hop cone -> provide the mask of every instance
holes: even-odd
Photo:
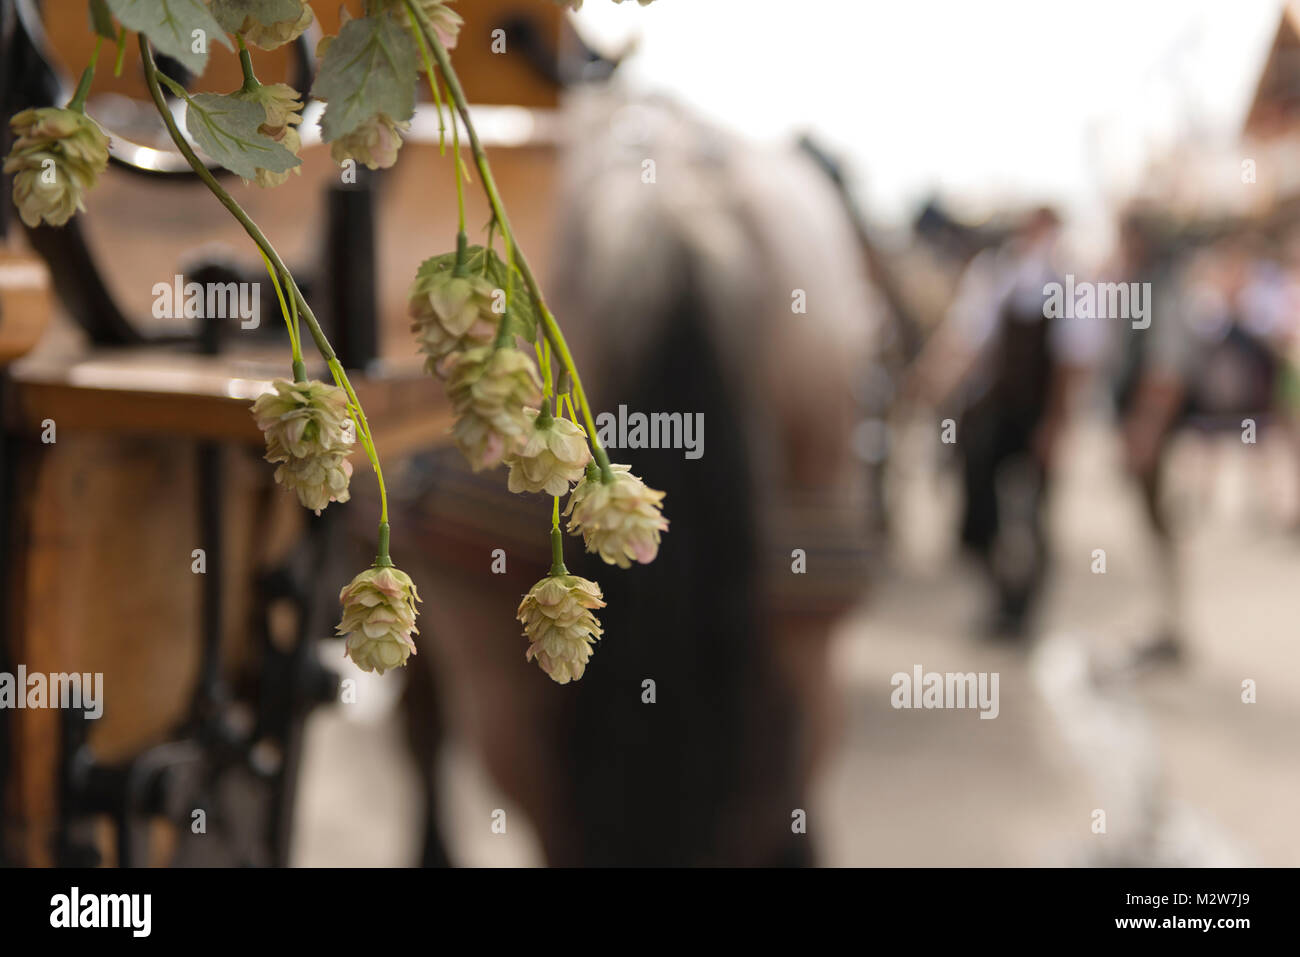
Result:
[[[353,440],[347,425],[349,420],[347,395],[343,389],[318,381],[296,382],[280,379],[272,383],[274,391],[262,394],[253,404],[253,412],[258,425],[267,436],[268,461],[277,462],[290,457],[303,457],[324,452],[350,449]]]
[[[317,515],[332,502],[346,502],[350,500],[349,482],[354,469],[346,453],[331,452],[303,458],[290,458],[278,465],[274,475],[277,483],[294,490],[303,506],[314,511]]]
[[[540,667],[557,683],[564,684],[582,677],[593,650],[593,643],[601,637],[602,630],[591,609],[605,607],[598,584],[578,576],[563,575],[544,578],[535,584],[525,596],[518,609],[517,616],[530,643],[526,655],[526,660],[536,660]]]
[[[491,343],[495,337],[500,319],[492,310],[493,284],[481,276],[454,277],[451,270],[441,270],[417,276],[409,295],[409,313],[413,320],[411,328],[421,352],[427,356],[426,367],[432,374],[442,376],[445,359],[452,353]]]
[[[332,501],[346,502],[349,498],[348,485],[352,471],[349,459],[355,437],[350,428],[346,393],[340,388],[315,380],[299,383],[281,379],[272,383],[274,391],[263,394],[253,403],[252,412],[266,439],[266,461],[280,464],[275,473],[276,482],[295,490],[302,504],[318,513]]]
[[[408,575],[394,567],[371,567],[356,576],[339,594],[344,611],[336,632],[346,636],[346,654],[364,672],[376,671],[381,675],[388,669],[404,666],[410,655],[417,652],[411,635],[417,632],[415,603],[420,601],[416,587]]]
[[[247,43],[265,50],[272,50],[297,38],[312,24],[314,17],[311,6],[303,2],[300,12],[294,17],[268,24],[264,24],[251,15],[247,17],[239,29],[235,31],[242,34]]]
[[[43,220],[54,227],[64,225],[78,209],[84,210],[82,197],[107,166],[109,139],[94,122],[81,112],[53,107],[23,110],[10,119],[15,141],[3,167],[5,174],[14,174],[13,197],[23,222],[33,228]]]
[[[341,165],[351,158],[372,170],[389,168],[395,164],[402,141],[399,131],[408,128],[408,123],[396,123],[384,113],[379,113],[367,119],[350,132],[334,140],[331,144],[331,156],[336,163]]]
[[[479,347],[455,354],[448,370],[447,392],[457,417],[452,437],[475,471],[495,466],[522,448],[533,423],[526,414],[525,406],[541,402],[541,383],[534,361],[516,348],[506,346],[501,348]]]
[[[462,17],[446,5],[452,0],[416,0],[416,5],[424,14],[432,25],[441,44],[448,50],[454,49],[463,23]],[[388,0],[387,10],[404,27],[408,24],[405,0]]]
[[[668,530],[668,521],[661,512],[664,493],[649,488],[624,465],[612,465],[612,482],[605,483],[597,470],[589,470],[574,490],[565,513],[570,519],[568,532],[582,534],[588,551],[598,553],[605,562],[627,568],[632,562],[649,563],[657,555],[661,532]]]
[[[539,410],[525,409],[525,414],[533,423],[519,452],[505,459],[510,468],[508,485],[511,492],[544,492],[553,496],[561,496],[567,493],[572,483],[579,481],[591,456],[584,429],[567,419],[549,416],[546,424],[539,424]]]

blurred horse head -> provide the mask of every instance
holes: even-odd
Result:
[[[814,162],[796,149],[767,149],[733,138],[662,101],[630,100],[605,92],[577,98],[570,106],[557,271],[549,303],[565,323],[595,412],[694,416],[704,427],[694,452],[611,434],[610,456],[667,494],[665,510],[672,523],[656,562],[622,571],[580,554],[579,539],[567,538],[569,568],[602,585],[604,635],[582,681],[558,688],[525,659],[519,627],[502,609],[546,573],[549,499],[508,495],[499,475],[473,477],[450,452],[431,455],[410,498],[425,533],[418,542],[430,586],[422,623],[428,652],[413,662],[411,728],[427,781],[441,726],[473,743],[500,787],[517,801],[537,829],[548,862],[567,864],[798,864],[812,859],[807,836],[792,828],[792,814],[807,807],[808,785],[829,725],[828,637],[833,623],[861,597],[870,547],[863,467],[851,452],[857,381],[868,359],[875,320],[856,236],[837,191]],[[508,556],[507,572],[492,575],[488,555],[498,547]],[[427,862],[444,859],[435,837]]]

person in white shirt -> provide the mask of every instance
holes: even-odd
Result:
[[[1097,362],[1104,344],[1104,328],[1095,317],[1050,317],[1046,306],[1048,286],[1062,279],[1056,261],[1060,222],[1053,210],[1042,207],[1028,214],[1011,238],[999,248],[982,251],[969,264],[943,323],[919,356],[909,389],[912,396],[948,414],[960,415],[955,442],[963,458],[965,502],[961,539],[984,567],[997,596],[990,632],[998,636],[1024,637],[1045,576],[1047,552],[1040,512],[1048,487],[1050,467],[1076,382]]]

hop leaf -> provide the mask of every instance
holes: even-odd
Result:
[[[259,169],[274,173],[284,173],[302,163],[289,149],[262,133],[259,129],[266,121],[267,113],[261,104],[244,100],[233,94],[199,93],[189,99],[186,117],[186,129],[201,149],[217,163],[247,180],[257,179]]]
[[[294,126],[301,123],[302,118],[299,112],[303,106],[296,90],[287,84],[278,83],[264,85],[260,84],[251,90],[240,89],[230,96],[258,105],[263,109],[265,120],[258,128],[258,132],[277,142],[296,157],[301,147],[301,139]],[[291,171],[301,174],[301,167],[297,166],[289,171],[275,171],[260,167],[256,171],[256,181],[259,186],[266,188],[279,185],[286,181]]]
[[[364,123],[382,114],[392,122],[408,121],[414,113],[417,54],[414,42],[407,32],[386,17],[365,17],[349,21],[326,48],[311,94],[329,103],[320,121],[323,138],[330,143],[355,130]]]
[[[300,124],[302,120],[300,113],[303,105],[297,90],[287,84],[276,83],[274,84],[258,84],[253,90],[241,90],[231,95],[239,99],[258,104],[264,109],[265,119],[260,131],[273,139],[278,138],[286,126]]]
[[[205,69],[208,57],[208,44],[215,40],[234,50],[225,32],[214,18],[203,0],[107,0],[107,4],[123,26],[144,34],[158,50],[176,60],[194,74],[201,74]],[[196,30],[201,31],[199,36],[194,35]]]
[[[509,315],[510,331],[528,341],[536,340],[538,317],[519,270],[515,266]],[[496,287],[505,290],[507,286],[508,266],[493,250],[487,250],[487,276]]]
[[[211,12],[222,28],[231,33],[240,32],[249,19],[265,24],[275,23],[297,17],[301,14],[302,0],[211,0]]]
[[[90,0],[89,9],[92,29],[97,35],[109,40],[116,40],[117,33],[112,15],[104,0]]]

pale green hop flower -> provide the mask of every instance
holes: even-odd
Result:
[[[344,389],[316,380],[300,382],[279,379],[272,382],[273,391],[262,394],[253,403],[252,412],[260,429],[266,434],[267,461],[280,462],[292,457],[300,458],[325,453],[350,451],[354,438],[349,424],[348,397]]]
[[[235,98],[262,106],[265,112],[265,122],[259,131],[273,138],[277,138],[288,126],[301,123],[303,103],[297,90],[288,84],[275,83],[273,84],[261,84],[251,91],[242,89],[232,94]]]
[[[526,660],[536,660],[543,671],[561,685],[581,678],[593,651],[593,644],[602,634],[602,629],[591,610],[605,607],[598,584],[578,576],[563,575],[544,578],[535,584],[525,596],[518,609],[517,616],[530,643],[526,653]]]
[[[627,569],[633,560],[642,563],[653,562],[659,548],[661,532],[667,531],[669,522],[660,512],[665,493],[647,487],[641,479],[631,474],[628,465],[612,465],[612,481],[605,483],[598,471],[588,472],[574,489],[565,512],[570,519],[568,532],[582,534],[588,551],[599,554],[605,562]]]
[[[310,27],[315,17],[310,4],[302,3],[300,12],[294,17],[265,25],[251,16],[247,17],[239,30],[247,43],[265,50],[273,50],[297,38]]]
[[[241,90],[231,95],[236,98],[259,105],[264,109],[266,120],[259,128],[259,132],[278,142],[297,157],[301,146],[300,136],[294,126],[303,122],[300,113],[303,105],[296,90],[287,84],[261,84],[253,90]],[[282,172],[277,172],[257,167],[255,181],[260,187],[267,188],[280,185],[287,180],[291,172],[301,174],[301,165]]]
[[[416,4],[432,24],[440,43],[448,50],[454,49],[463,23],[463,18],[447,5],[451,0],[416,0]],[[384,0],[383,7],[404,29],[408,25],[406,0]]]
[[[294,490],[303,506],[314,511],[317,515],[332,502],[344,503],[350,500],[349,482],[354,470],[346,453],[330,452],[299,458],[289,458],[277,466],[274,477],[277,483]]]
[[[413,321],[411,327],[421,352],[427,356],[426,367],[430,373],[441,377],[445,374],[444,361],[451,353],[490,344],[496,335],[501,317],[492,312],[493,284],[479,275],[454,277],[450,268],[417,277],[410,291],[408,311]]]
[[[402,141],[400,132],[409,128],[409,122],[396,123],[384,113],[379,113],[364,121],[350,132],[334,140],[331,144],[331,157],[338,165],[343,165],[348,159],[352,159],[372,170],[390,168],[395,164]]]
[[[252,411],[259,428],[265,433],[267,462],[280,463],[275,473],[276,482],[296,492],[301,503],[318,514],[332,501],[347,502],[350,496],[348,487],[353,468],[348,460],[355,438],[347,407],[347,396],[343,389],[314,380],[302,383],[275,380],[272,392],[265,393],[253,403]]]
[[[287,170],[278,172],[259,167],[255,171],[255,177],[254,181],[260,188],[272,188],[280,185],[287,181],[291,173],[301,175],[301,166],[296,166]],[[291,153],[297,157],[301,146],[301,140],[298,131],[292,127],[286,127],[279,137],[274,137]]]
[[[499,348],[480,347],[453,354],[447,373],[447,393],[456,416],[452,437],[475,471],[499,465],[505,457],[521,449],[533,422],[525,415],[525,406],[538,404],[541,398],[541,382],[534,361],[512,345]]]
[[[109,139],[91,119],[79,111],[52,107],[22,110],[9,120],[16,139],[3,167],[5,173],[14,175],[13,198],[23,222],[33,228],[43,220],[53,226],[62,226],[79,210],[84,210],[83,195],[107,167]]]
[[[539,424],[540,411],[528,407],[524,413],[533,423],[519,452],[505,459],[510,468],[508,487],[511,492],[545,492],[553,497],[568,494],[571,484],[583,478],[584,469],[591,456],[584,429],[565,418],[551,416],[546,424]]]
[[[415,603],[420,601],[416,587],[408,575],[395,567],[370,567],[356,576],[340,593],[340,601],[343,607],[342,619],[336,629],[338,634],[347,636],[345,653],[363,672],[375,671],[382,675],[388,669],[405,666],[411,654],[418,653],[411,634],[418,634]]]

